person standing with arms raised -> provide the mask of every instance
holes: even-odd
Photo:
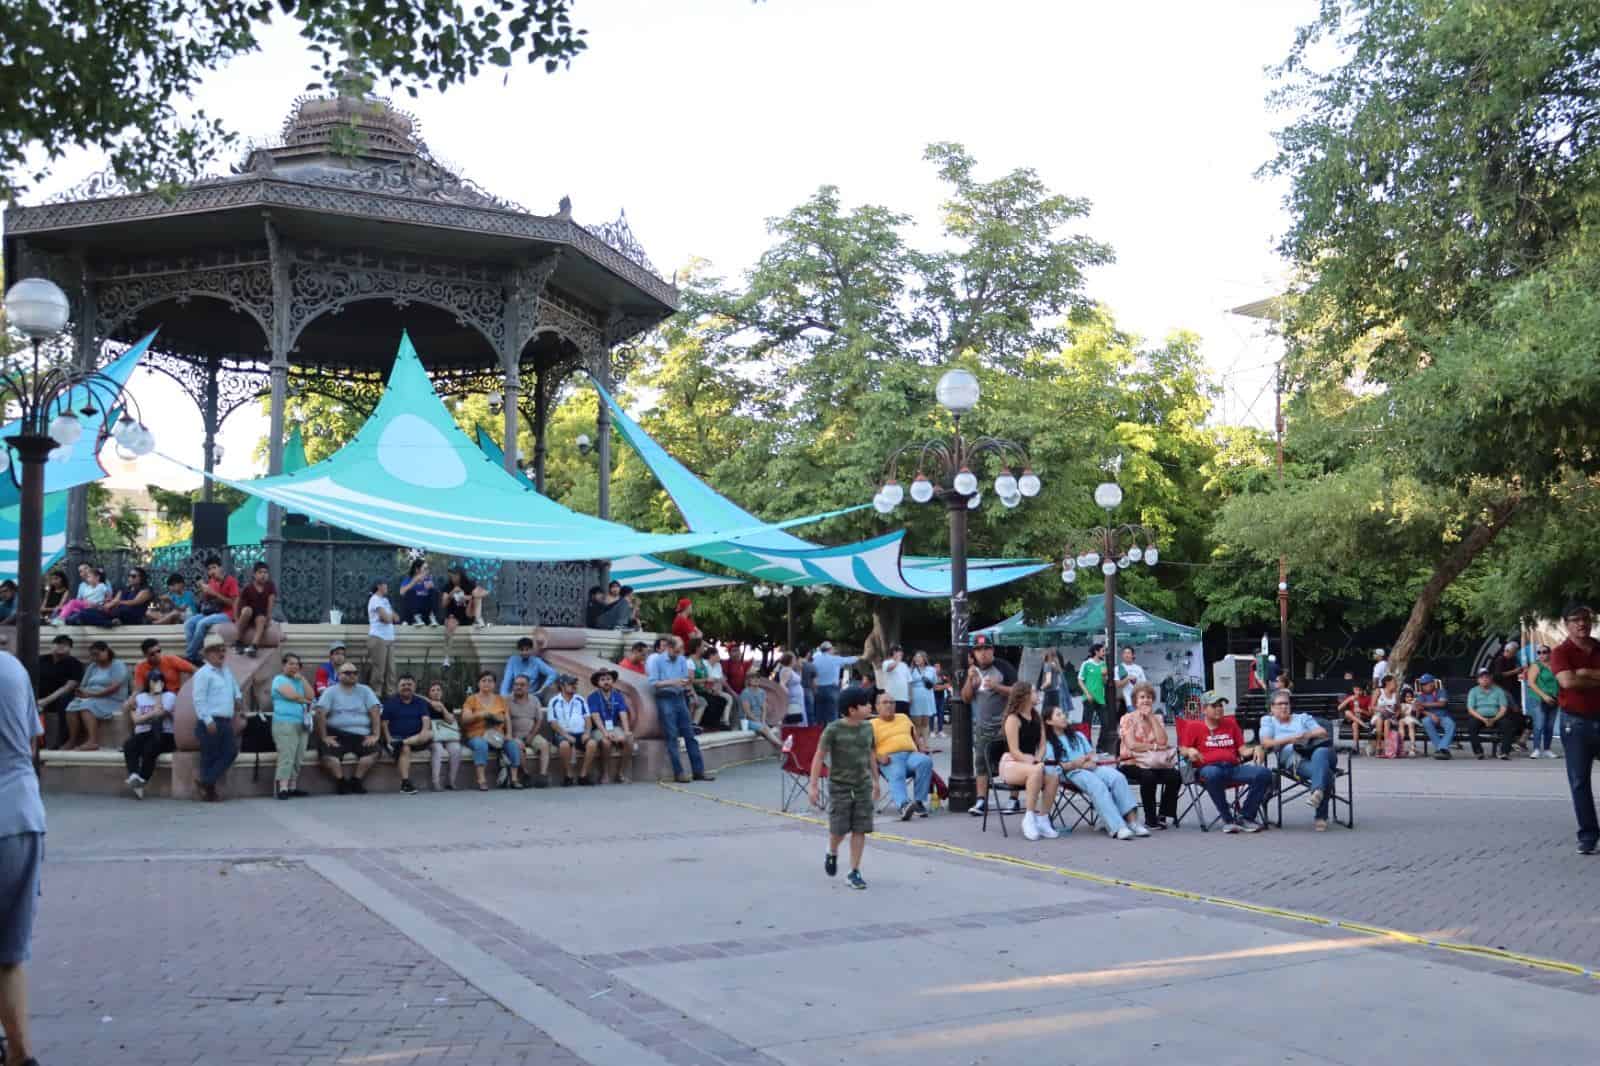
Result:
[[[832,642],[824,639],[818,646],[811,659],[815,670],[815,715],[814,724],[826,725],[838,717],[842,671],[854,665],[859,657],[834,654]]]

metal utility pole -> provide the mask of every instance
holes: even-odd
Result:
[[[1280,620],[1280,668],[1283,675],[1293,681],[1291,646],[1288,621],[1289,593],[1287,579],[1287,559],[1285,553],[1280,552],[1279,567],[1278,596]],[[1278,480],[1280,492],[1285,488],[1284,460],[1284,445],[1285,425],[1282,402],[1283,394],[1283,364],[1280,359],[1276,372],[1275,401],[1275,424]]]

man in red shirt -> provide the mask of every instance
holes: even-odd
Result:
[[[1272,773],[1266,766],[1253,762],[1245,762],[1254,752],[1243,744],[1243,734],[1235,718],[1224,714],[1227,698],[1212,690],[1206,694],[1202,721],[1179,721],[1179,750],[1196,768],[1197,776],[1211,798],[1223,822],[1223,833],[1256,833],[1260,827],[1256,820],[1260,805],[1272,780]],[[1240,814],[1240,820],[1236,820],[1226,789],[1232,786],[1246,786],[1246,793]]]
[[[703,635],[693,617],[692,610],[692,601],[686,597],[679,600],[677,606],[677,611],[671,626],[671,632],[687,645],[692,638]]]
[[[1585,855],[1594,855],[1600,843],[1600,821],[1597,817],[1591,782],[1592,763],[1600,757],[1600,643],[1592,639],[1593,611],[1587,606],[1576,604],[1568,607],[1563,616],[1568,637],[1552,650],[1550,667],[1555,673],[1559,687],[1558,703],[1562,713],[1562,736],[1569,786],[1578,823],[1578,852]]]
[[[645,663],[648,647],[643,641],[636,641],[630,647],[618,664],[619,669],[626,670],[642,675],[646,673]]]
[[[731,641],[728,646],[728,656],[722,664],[725,682],[730,690],[737,695],[742,694],[750,665],[747,659],[741,641]]]
[[[238,595],[238,610],[235,648],[250,657],[256,656],[256,647],[261,641],[271,620],[276,598],[276,586],[270,579],[268,563],[258,561],[253,568],[252,580]]]

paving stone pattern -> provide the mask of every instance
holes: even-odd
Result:
[[[329,1066],[359,1062],[392,1066],[457,1063],[479,1066],[578,1066],[581,1060],[466,982],[304,866],[293,862],[141,862],[48,864],[30,974],[35,1043],[46,1063],[181,1066],[191,1063],[227,1063],[231,1066]]]

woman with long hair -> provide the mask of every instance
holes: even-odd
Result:
[[[917,740],[925,749],[929,738],[931,721],[935,712],[934,688],[938,681],[938,674],[930,664],[927,653],[919,650],[914,654],[910,670],[909,688],[910,700],[909,714]]]
[[[1126,841],[1138,837],[1147,837],[1150,833],[1138,816],[1139,807],[1127,778],[1110,766],[1099,765],[1098,755],[1081,732],[1070,725],[1062,708],[1058,707],[1051,710],[1046,723],[1046,747],[1054,774],[1064,775],[1069,783],[1090,800],[1094,806],[1103,830],[1113,839]]]
[[[426,558],[418,558],[411,562],[407,575],[400,584],[401,615],[400,620],[403,625],[421,625],[436,624],[440,598]]]
[[[997,776],[1008,785],[1022,787],[1024,791],[1022,832],[1025,838],[1031,841],[1044,837],[1053,838],[1059,835],[1049,821],[1059,781],[1044,772],[1045,739],[1042,720],[1037,708],[1036,691],[1030,683],[1020,682],[1014,686],[1006,704],[1002,724],[1002,737],[995,745],[1003,750],[999,756]]]

